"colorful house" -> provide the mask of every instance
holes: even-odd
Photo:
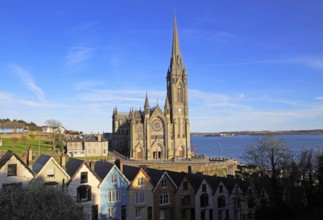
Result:
[[[146,172],[144,168],[133,167],[124,165],[123,168],[123,172],[130,182],[128,189],[129,195],[129,219],[148,220],[153,219],[154,214],[153,209],[153,193],[152,191],[154,187],[149,176]]]
[[[100,195],[99,184],[101,183],[101,179],[97,176],[95,172],[91,169],[89,165],[82,160],[76,159],[71,157],[66,164],[66,170],[70,177],[70,181],[68,183],[68,192],[77,202],[83,209],[83,212],[86,218],[90,220],[94,220],[98,219],[98,214],[100,211]]]
[[[34,178],[34,173],[16,154],[9,150],[1,157],[0,162],[0,190],[3,188],[10,186],[18,185],[27,184]]]
[[[94,170],[97,175],[102,179],[101,183],[99,184],[100,196],[100,208],[99,206],[100,214],[100,220],[111,219],[125,220],[129,219],[128,217],[128,187],[129,183],[128,179],[124,176],[122,172],[122,167],[120,171],[117,166],[113,164],[109,163],[105,161],[98,161],[94,166]]]

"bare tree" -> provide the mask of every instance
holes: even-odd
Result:
[[[248,145],[245,149],[243,157],[247,162],[255,164],[263,171],[270,180],[272,200],[272,204],[275,206],[279,206],[282,199],[282,194],[279,190],[278,182],[280,173],[290,164],[291,158],[291,151],[287,144],[283,141],[271,135],[266,135],[261,138],[253,145]]]
[[[25,135],[22,135],[21,140],[23,145],[24,144],[25,145],[26,144],[28,139],[27,138]]]
[[[61,135],[61,131],[60,127],[62,126],[61,122],[57,121],[59,120],[52,119],[50,119],[45,121],[45,125],[49,127],[51,134],[52,132],[53,138],[52,136],[53,140],[52,142],[53,144],[53,151],[55,151],[56,147],[56,141],[57,137],[60,137]],[[61,141],[60,139],[59,141]]]
[[[18,141],[18,139],[15,135],[13,138],[12,136],[12,142],[14,146],[14,148],[15,148]]]
[[[22,219],[51,219],[64,220],[73,219],[71,220],[85,219],[83,215],[83,211],[79,208],[71,197],[67,194],[61,190],[55,189],[57,188],[47,187],[43,185],[38,185],[32,184],[27,187],[11,186],[8,188],[4,188],[0,193],[0,213],[1,219],[11,219],[15,220]]]

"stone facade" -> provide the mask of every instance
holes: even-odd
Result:
[[[151,108],[149,104],[148,95],[146,96],[143,110],[132,110],[128,113],[119,113],[116,107],[113,111],[112,132],[112,148],[133,159],[141,160],[170,159],[182,158],[184,159],[191,158],[190,139],[190,126],[188,108],[188,85],[187,81],[188,77],[181,56],[176,21],[175,19],[174,24],[172,51],[171,57],[166,79],[167,91],[165,103],[163,111],[158,105]]]

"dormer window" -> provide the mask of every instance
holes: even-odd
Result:
[[[206,184],[202,184],[202,192],[206,192]]]
[[[112,174],[111,177],[111,183],[117,183],[117,178],[116,174]]]
[[[17,164],[8,164],[7,172],[7,176],[17,176]]]
[[[81,183],[88,183],[88,172],[81,172],[80,184]]]
[[[49,168],[51,169],[47,169],[47,178],[54,178],[55,174],[55,169],[53,168]]]
[[[161,183],[162,187],[162,188],[166,188],[167,186],[167,180],[165,179],[163,179]]]
[[[219,193],[223,193],[223,185],[220,185],[219,188]]]
[[[143,177],[139,177],[141,178],[138,178],[138,186],[142,186],[144,184],[144,180]]]

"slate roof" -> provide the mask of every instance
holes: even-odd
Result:
[[[127,179],[131,182],[133,181],[140,169],[139,167],[130,166],[126,165],[123,165],[123,173]]]
[[[66,171],[70,177],[73,177],[75,174],[80,168],[84,162],[85,161],[73,158],[70,158],[66,164]]]
[[[220,183],[222,178],[221,177],[211,176],[204,176],[206,180],[209,184],[213,191],[213,193],[216,191]]]
[[[145,171],[148,175],[150,178],[150,180],[154,187],[156,186],[162,176],[165,171],[149,168],[146,168]]]
[[[78,159],[74,158],[70,158],[67,163],[66,166],[66,171],[71,178],[70,181],[72,181],[77,172],[81,169],[82,165],[86,166],[93,175],[101,182],[101,178],[91,169],[85,161]]]
[[[36,173],[38,173],[45,165],[51,157],[52,156],[42,154],[42,156],[41,154],[32,166],[32,170]]]
[[[188,173],[187,176],[186,176],[188,180],[189,180],[193,187],[195,192],[196,193],[199,187],[203,180],[204,176],[205,175],[200,174],[196,174]]]
[[[94,168],[95,173],[103,180],[110,171],[114,165],[114,164],[106,162],[107,161],[99,161],[95,163]]]
[[[176,185],[178,188],[179,186],[180,185],[182,181],[185,176],[185,173],[183,172],[167,171],[168,174],[173,181]]]
[[[67,138],[66,142],[98,142],[98,135],[90,134],[92,135],[77,136],[76,138],[68,139]],[[102,134],[101,136],[101,142],[105,142],[107,141],[105,137]]]

